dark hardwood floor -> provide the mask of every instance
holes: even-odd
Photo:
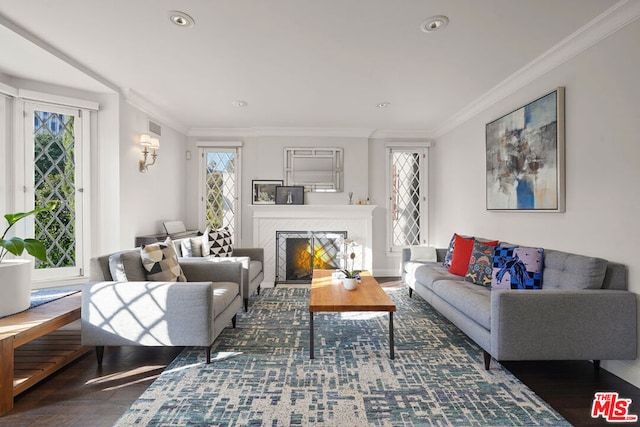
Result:
[[[111,426],[178,354],[182,348],[140,347],[110,347],[105,350],[103,366],[99,368],[93,351],[16,398],[14,409],[0,419],[0,426]],[[571,423],[576,426],[611,425],[602,418],[591,419],[591,408],[595,393],[601,391],[617,391],[621,398],[632,399],[630,414],[640,415],[640,389],[624,381],[603,369],[597,373],[589,361],[541,361],[537,362],[503,362],[502,364]],[[386,287],[399,285],[391,280],[381,279],[381,284]],[[482,364],[482,355],[477,358]]]

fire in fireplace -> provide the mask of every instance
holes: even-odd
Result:
[[[304,232],[277,231],[276,236],[276,283],[310,283],[314,269],[337,269],[342,268],[343,263],[340,256],[344,251],[344,241],[347,236],[347,231],[331,232],[324,231]]]

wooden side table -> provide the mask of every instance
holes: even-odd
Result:
[[[0,319],[0,416],[12,410],[14,397],[84,354],[92,348],[80,345],[80,330],[59,329],[81,318],[81,293],[79,292],[22,312]]]

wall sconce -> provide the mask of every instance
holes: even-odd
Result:
[[[140,143],[144,148],[142,152],[144,156],[143,160],[139,160],[139,169],[142,174],[147,171],[148,167],[153,165],[156,163],[157,155],[157,151],[159,148],[159,139],[151,136],[147,134],[142,134],[140,137]],[[147,164],[149,153],[149,146],[152,150],[151,154],[152,162]]]

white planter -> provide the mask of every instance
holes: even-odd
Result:
[[[352,290],[356,289],[357,283],[357,279],[351,278],[345,278],[343,279],[342,279],[344,287],[348,290]]]
[[[30,305],[32,260],[15,259],[17,260],[5,260],[0,263],[0,316],[7,316],[28,309]]]

